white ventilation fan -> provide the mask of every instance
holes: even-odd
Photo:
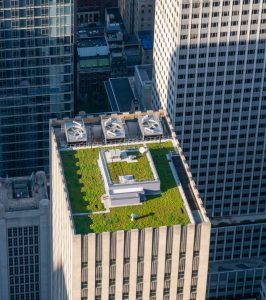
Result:
[[[76,142],[87,141],[87,135],[85,127],[83,121],[80,123],[76,121],[71,121],[73,122],[66,122],[65,125],[65,131],[67,139],[68,142],[72,142],[72,143]]]
[[[145,115],[141,120],[141,123],[145,132],[149,134],[160,134],[162,131],[160,123],[160,121],[155,119],[154,116]]]
[[[104,124],[107,135],[110,138],[119,138],[124,137],[124,129],[122,125],[116,119],[108,118],[110,119],[106,120]]]

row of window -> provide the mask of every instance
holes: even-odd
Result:
[[[193,53],[188,55],[187,53],[183,55],[179,55],[179,59],[181,60],[185,60],[188,58],[190,59],[188,60],[195,59],[198,57],[201,58],[211,57],[215,57],[219,56],[220,57],[224,57],[240,55],[252,54],[253,55],[256,53],[260,54],[264,54],[265,53],[265,49],[264,47],[262,48],[258,48],[258,50],[252,49],[254,48],[250,49],[246,50],[247,49],[242,49],[237,51],[228,49],[228,51],[222,51],[216,52],[218,51],[213,52],[205,53],[207,52],[196,54],[198,53]]]
[[[233,16],[244,15],[248,15],[251,13],[252,15],[256,15],[260,13],[260,10],[258,9],[254,9],[252,10],[241,10],[243,11],[237,10],[230,10],[222,11],[222,13],[218,11],[214,11],[210,14],[209,12],[203,12],[200,17],[200,15],[199,13],[195,13],[193,12],[191,16],[188,14],[183,13],[182,16],[182,20],[185,20],[190,18],[191,17],[192,19],[203,18],[215,17],[219,17],[220,15],[224,16],[228,16],[232,15]],[[266,9],[262,9],[261,12],[262,14],[266,13]]]
[[[221,42],[219,42],[219,44],[213,42],[207,43],[209,44],[203,43],[198,44],[182,45],[179,47],[184,50],[184,49],[188,50],[189,49],[196,49],[192,51],[197,51],[198,48],[203,49],[209,48],[209,49],[213,48],[217,48],[217,46],[222,47],[234,47],[238,45],[240,46],[251,45],[265,45],[265,39],[253,40],[255,39],[245,39],[247,40],[239,41]]]
[[[212,2],[205,2],[205,1],[202,3],[202,7],[211,7],[209,6],[217,7],[221,5],[224,6],[229,6],[234,5],[232,6],[243,4],[243,5],[247,5],[252,3],[255,4],[259,4],[261,0],[245,0],[241,1],[239,0],[227,1],[229,0],[219,1],[216,0]],[[191,7],[194,8],[198,8],[200,7],[200,3],[198,2],[196,3],[191,3],[193,4],[187,3],[183,3],[182,6],[183,9],[187,9]],[[263,3],[266,3],[266,0],[263,0]]]
[[[182,24],[181,27],[182,30],[186,30],[190,28],[191,29],[204,28],[228,27],[233,26],[238,26],[239,24],[243,25],[247,25],[249,21],[247,20],[241,20],[241,22],[237,20],[234,20],[230,22],[221,20],[223,21],[219,22],[206,23],[196,24],[192,24],[194,23],[188,24]],[[259,20],[257,19],[252,19],[250,22],[251,25],[254,25],[259,24]],[[261,19],[260,22],[261,24],[265,24],[266,23],[266,19]]]
[[[217,96],[225,95],[232,95],[232,94],[236,95],[244,93],[249,93],[253,92],[254,93],[259,92],[262,90],[260,88],[256,88],[250,89],[252,88],[247,88],[241,89],[235,89],[234,90],[230,89],[220,90],[216,90],[206,91],[205,93],[200,91],[195,93],[196,92],[185,93],[187,94],[182,93],[178,93],[177,95],[177,99],[192,98],[195,96],[198,97],[209,96],[213,96],[213,95]],[[264,119],[265,118],[263,114],[259,117],[262,119]],[[266,86],[263,90],[263,92],[266,92]],[[247,117],[243,116],[240,118],[244,118],[243,120],[247,119],[245,118]],[[235,117],[235,121],[239,119],[239,117]]]
[[[216,32],[206,33],[201,33],[200,35],[191,33],[190,36],[182,34],[181,36],[181,40],[192,39],[196,39],[199,37],[203,39],[204,38],[212,37],[210,38],[221,36],[219,37],[227,37],[227,35],[230,36],[236,36],[238,35],[238,31],[231,31],[230,33],[228,32],[220,32],[220,35]],[[248,35],[248,31],[246,30],[241,30],[239,33],[239,34],[244,36]],[[254,30],[250,30],[249,33],[251,35],[257,34],[257,29],[252,29]],[[259,33],[261,34],[265,34],[266,33],[266,29],[260,29]]]

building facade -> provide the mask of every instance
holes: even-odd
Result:
[[[262,300],[265,300],[266,298],[266,288],[265,281],[266,280],[262,281],[261,285],[260,294],[260,298],[258,299]]]
[[[221,225],[217,226],[213,225],[211,235],[210,252],[207,299],[221,299],[226,296],[233,299],[238,299],[245,296],[246,297],[258,296],[260,292],[261,283],[266,277],[266,265],[265,261],[266,255],[266,225],[259,217],[252,222],[248,222],[248,218],[240,223],[236,224]]]
[[[0,237],[1,241],[0,248],[0,298],[10,300],[21,299],[50,300],[50,280],[51,276],[50,261],[50,202],[48,199],[45,174],[40,171],[30,177],[20,177],[7,179],[1,178],[0,199]]]
[[[238,299],[259,294],[260,283],[265,277],[264,229],[265,223],[266,168],[265,151],[266,145],[265,132],[266,104],[265,91],[266,87],[265,74],[266,4],[264,0],[244,1],[157,1],[155,16],[153,105],[157,108],[162,107],[167,110],[195,178],[207,212],[211,216],[213,226],[211,240],[207,299]],[[251,225],[243,225],[249,221]]]
[[[265,74],[266,2],[262,1],[198,1],[194,3],[187,1],[157,1],[156,14],[154,57],[154,72],[153,101],[155,107],[162,107],[167,110],[181,143],[182,147],[195,178],[207,212],[213,217],[233,215],[261,213],[265,212],[266,174],[265,149],[266,145],[265,132],[266,103],[265,92],[266,87]]]
[[[74,14],[73,1],[63,0],[59,2],[55,1],[41,0],[35,1],[0,1],[0,127],[0,174],[10,176],[28,174],[35,170],[42,169],[48,171],[48,122],[49,118],[69,116],[73,113],[73,40]]]
[[[117,7],[119,1],[115,0],[78,0],[77,3],[77,19],[79,26],[80,24],[84,24],[95,23],[104,22],[105,16],[105,9],[108,8],[113,7]]]
[[[85,111],[89,112],[106,111],[106,101],[104,101],[106,97],[104,90],[104,86],[103,82],[109,78],[111,74],[110,55],[109,47],[106,40],[103,27],[79,27],[77,34],[77,55],[76,59],[77,67],[77,74],[76,78],[77,82],[77,91],[76,112]]]
[[[154,25],[155,0],[118,0],[118,6],[126,29],[129,34],[135,33],[136,35],[140,31],[153,31]]]
[[[138,99],[142,104],[144,108],[148,110],[152,108],[151,104],[152,94],[152,65],[137,65],[136,67],[135,65],[134,81],[134,85],[136,93]]]
[[[103,211],[99,211],[96,217],[77,214],[76,207],[79,191],[73,191],[69,181],[69,171],[71,171],[72,151],[68,149],[67,132],[62,131],[65,126],[65,121],[53,120],[51,124],[51,196],[52,200],[53,270],[60,270],[52,279],[52,299],[128,299],[132,300],[149,299],[185,299],[205,299],[209,249],[210,224],[198,195],[191,175],[173,131],[168,138],[173,142],[179,158],[177,168],[176,182],[182,182],[184,193],[182,197],[190,221],[185,224],[180,223],[172,226],[161,226],[154,228],[147,226],[140,228],[136,225],[123,227],[120,223],[120,215],[122,211],[116,208],[110,208],[117,212],[116,221],[113,228],[121,229],[109,231],[102,227],[95,230],[99,223]],[[145,117],[147,113],[139,113],[133,114],[126,113],[118,115],[114,114],[100,117],[84,116],[84,119],[68,120],[67,122],[75,121],[74,125],[80,124],[80,128],[84,128],[84,133],[93,131],[93,135],[85,135],[72,145],[81,156],[77,160],[87,157],[86,151],[96,151],[103,136],[107,139],[111,120],[116,125],[116,134],[120,124],[128,128],[125,132],[125,139],[134,146],[132,133],[137,131],[137,120]],[[164,125],[165,118],[163,112],[151,112],[154,121],[161,116]],[[84,217],[91,219],[83,229],[79,225]],[[95,181],[101,179],[96,168],[92,175]],[[111,142],[112,147],[124,145],[119,134],[119,143]],[[157,138],[146,143],[147,148],[154,143],[160,143]],[[161,170],[157,169],[162,186],[164,185]],[[162,125],[164,133],[161,141],[166,139],[166,127]],[[132,193],[133,186],[125,190],[127,194]],[[104,129],[105,120],[108,120],[108,130]],[[168,168],[166,160],[163,170],[167,172]],[[102,203],[109,197],[105,194],[102,199]],[[106,218],[112,217],[105,210]],[[82,171],[79,178],[84,179]],[[99,209],[100,203],[93,207]],[[109,220],[107,227],[113,223]],[[72,179],[77,175],[71,174]],[[184,187],[191,186],[190,190]],[[66,148],[61,148],[64,143]],[[183,185],[184,180],[188,185]],[[140,207],[139,215],[142,207],[143,203]],[[132,196],[136,197],[135,192]]]

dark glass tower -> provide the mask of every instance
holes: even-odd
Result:
[[[48,119],[67,117],[73,113],[73,41],[74,19],[74,7],[73,0],[0,0],[0,146],[0,175],[16,176],[26,174],[38,169],[48,170]]]

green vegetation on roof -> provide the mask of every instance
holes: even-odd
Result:
[[[109,58],[91,58],[89,59],[81,59],[79,62],[79,66],[78,64],[79,69],[85,68],[96,67],[106,67],[110,65]]]
[[[175,224],[189,224],[189,219],[182,198],[177,187],[165,154],[173,150],[172,142],[166,142],[164,143],[157,143],[147,144],[152,156],[156,169],[161,181],[161,195],[157,196],[150,196],[142,205],[111,208],[110,213],[102,214],[93,214],[78,216],[74,214],[79,213],[93,212],[105,210],[101,202],[100,198],[104,192],[104,188],[97,162],[99,152],[103,148],[92,148],[82,149],[75,151],[62,151],[61,153],[68,190],[77,233],[84,234],[91,232],[99,233],[106,231],[129,230],[135,228],[141,229],[147,227],[151,227],[156,228],[162,226],[171,226]],[[133,223],[130,219],[131,213],[137,214],[137,218]]]
[[[61,152],[62,162],[63,160],[64,171],[71,204],[72,212],[75,213],[90,212],[103,211],[104,207],[101,202],[100,198],[104,193],[104,188],[100,171],[97,160],[99,156],[100,148],[95,148],[91,149],[81,149],[77,151],[65,151]]]
[[[131,162],[129,163],[125,161],[123,162],[116,162],[108,163],[108,168],[111,179],[113,183],[119,183],[119,176],[132,175],[134,176],[135,181],[151,180],[155,178],[154,177],[148,161],[147,156],[146,154],[141,154],[138,152],[131,152],[126,154],[130,155],[135,156],[137,161],[135,162]]]

